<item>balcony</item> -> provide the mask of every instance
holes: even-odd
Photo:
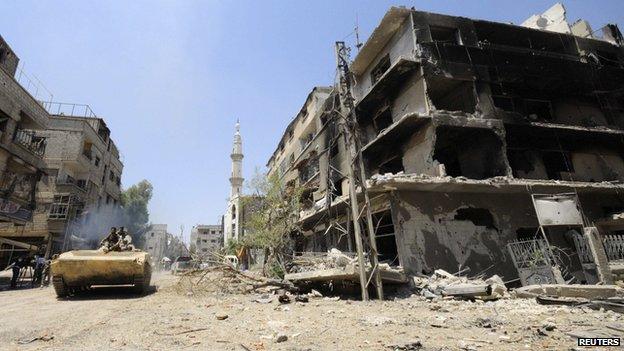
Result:
[[[12,200],[16,200],[24,204],[29,203],[32,196],[34,180],[35,175],[12,172],[7,170],[0,175],[0,196],[6,198],[10,197]]]
[[[14,138],[14,142],[19,145],[36,155],[41,157],[44,155],[46,146],[46,137],[37,136],[35,132],[33,131],[22,129],[17,129]]]
[[[64,116],[78,117],[93,118],[97,118],[97,116],[92,110],[89,105],[83,104],[72,103],[68,103],[49,101],[39,101],[39,102],[49,114],[53,115]]]
[[[68,175],[63,176],[59,177],[58,176],[56,184],[59,186],[68,186],[73,187],[83,192],[84,192],[88,191],[87,186],[87,181],[83,179],[79,179],[77,180],[72,177]]]
[[[33,212],[34,204],[32,200],[34,182],[33,179],[34,175],[30,174],[21,174],[6,170],[0,177],[0,221],[11,221],[15,223],[23,223],[31,220]]]
[[[82,155],[86,157],[88,160],[92,161],[93,159],[92,153],[91,150],[85,149],[84,151],[83,149]]]
[[[50,209],[48,213],[48,219],[53,220],[64,220],[68,218],[69,210],[70,205],[67,203],[54,203],[50,205]]]

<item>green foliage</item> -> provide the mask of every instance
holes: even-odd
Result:
[[[152,196],[153,191],[153,187],[150,182],[146,180],[143,180],[123,191],[121,195],[121,203],[123,210],[124,217],[128,232],[133,236],[133,240],[137,246],[142,246],[143,235],[149,228],[149,219],[148,204]]]
[[[257,171],[250,183],[253,195],[246,197],[243,201],[243,207],[248,206],[244,212],[248,214],[245,221],[246,234],[239,244],[249,248],[263,250],[266,254],[264,266],[265,274],[272,276],[283,276],[285,254],[291,243],[291,235],[299,230],[298,221],[299,212],[301,207],[300,200],[302,189],[290,186],[284,186],[279,177],[275,174],[269,177]]]
[[[237,255],[238,251],[246,245],[241,241],[237,240],[233,238],[233,239],[228,240],[226,244],[225,245],[225,254],[228,255]]]
[[[255,195],[244,198],[243,205],[249,208],[245,211],[249,214],[245,221],[245,228],[248,234],[244,238],[244,244],[252,248],[273,250],[280,253],[289,243],[290,234],[298,230],[298,217],[300,209],[300,200],[301,191],[296,188],[284,186],[277,175],[268,177],[258,171],[250,183]]]

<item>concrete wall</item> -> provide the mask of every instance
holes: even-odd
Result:
[[[316,87],[309,95],[301,110],[287,128],[279,143],[278,148],[274,153],[271,160],[268,165],[268,173],[271,174],[278,172],[287,171],[283,174],[284,182],[295,180],[298,175],[297,171],[289,168],[292,160],[293,162],[299,159],[302,155],[302,151],[317,149],[315,142],[307,148],[305,148],[306,144],[302,144],[302,140],[311,133],[315,135],[321,130],[322,126],[320,119],[320,115],[323,105],[329,94],[329,88],[321,87]],[[279,144],[284,145],[280,150]]]
[[[194,249],[197,254],[204,256],[209,256],[213,252],[219,250],[222,246],[223,233],[221,225],[198,225],[193,227],[190,239],[191,250]]]
[[[5,40],[0,36],[0,67],[9,75],[14,77],[19,61],[19,59]]]
[[[164,256],[167,245],[167,224],[152,224],[151,229],[144,234],[145,239],[144,242],[144,250],[148,252],[152,258],[153,263],[157,264],[161,261]],[[176,259],[174,258],[170,258],[171,260]]]
[[[411,76],[403,85],[396,98],[392,101],[391,105],[392,117],[393,121],[396,121],[407,114],[412,113],[426,114],[429,110],[426,93],[425,80],[421,71],[419,71]]]
[[[506,279],[513,279],[517,275],[512,263],[505,250],[506,243],[516,238],[516,229],[526,227],[536,227],[537,223],[529,194],[516,195],[456,194],[449,194],[426,192],[396,192],[392,203],[393,219],[397,233],[397,244],[401,263],[408,272],[429,274],[435,269],[441,268],[453,272],[467,266],[471,267],[471,273],[475,274],[494,264],[495,266],[488,274],[499,273]],[[487,210],[491,215],[492,223],[455,219],[458,210],[464,208],[475,208]]]
[[[403,156],[402,160],[405,172],[405,173],[424,174],[434,176],[440,175],[438,167],[439,163],[433,160],[433,150],[435,142],[435,127],[431,124],[428,125],[421,128],[414,133],[403,147]]]
[[[506,248],[506,243],[518,239],[517,231],[522,228],[535,229],[538,225],[529,193],[490,194],[480,193],[449,193],[410,191],[395,191],[391,200],[394,226],[397,234],[397,244],[401,263],[408,272],[430,274],[432,270],[440,268],[453,272],[467,266],[471,267],[471,274],[476,274],[493,265],[487,272],[488,276],[495,273],[503,276],[505,280],[517,278],[517,274]],[[605,216],[608,208],[622,208],[624,203],[615,192],[609,194],[581,194],[579,198],[582,209],[590,224],[594,221]]]
[[[364,70],[362,74],[356,77],[356,84],[353,89],[354,99],[359,100],[366,95],[366,94],[374,84],[372,81],[371,72],[381,59],[387,55],[389,55],[391,66],[398,61],[400,57],[410,58],[414,58],[414,36],[410,20],[407,18],[393,36],[384,47],[371,62],[371,64]]]

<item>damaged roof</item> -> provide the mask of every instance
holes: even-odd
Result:
[[[351,70],[357,75],[361,74],[375,58],[378,53],[400,27],[404,20],[408,17],[411,12],[411,10],[404,7],[391,7],[386,13],[380,23],[375,29],[354,60],[351,65]]]

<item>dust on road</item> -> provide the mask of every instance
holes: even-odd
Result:
[[[0,292],[0,348],[8,350],[286,350],[392,350],[392,345],[415,347],[420,343],[423,350],[493,350],[568,349],[576,347],[576,341],[565,333],[576,330],[605,329],[609,326],[622,325],[620,314],[560,306],[544,306],[527,299],[509,299],[492,302],[470,302],[450,300],[427,301],[417,296],[382,302],[366,302],[327,298],[310,299],[309,303],[295,302],[281,306],[274,297],[269,303],[258,303],[256,295],[216,294],[193,294],[182,292],[176,284],[178,278],[168,274],[154,274],[153,281],[155,287],[151,293],[141,297],[124,288],[99,289],[65,300],[57,299],[52,288],[32,289]]]

